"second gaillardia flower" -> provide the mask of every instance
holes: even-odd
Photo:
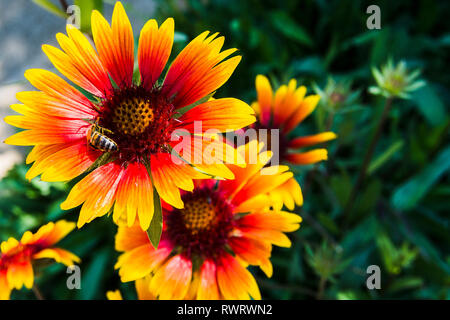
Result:
[[[291,133],[298,125],[314,111],[320,99],[319,95],[306,95],[307,90],[305,86],[301,86],[297,87],[297,82],[294,78],[286,85],[282,85],[274,92],[268,78],[263,75],[258,75],[256,78],[257,101],[251,104],[256,113],[258,120],[253,126],[256,130],[266,129],[269,133],[273,130],[279,130],[278,150],[278,154],[274,154],[280,163],[287,163],[293,165],[304,165],[313,164],[323,160],[327,160],[328,156],[327,149],[323,148],[316,148],[306,151],[298,151],[301,149],[315,146],[321,143],[335,139],[337,137],[335,133],[329,131],[302,137],[292,137]],[[303,205],[303,198],[301,193],[301,189],[295,178],[291,178],[282,185],[270,192],[270,196],[273,201],[274,208],[280,211],[284,204],[289,210],[293,210],[296,205]],[[270,150],[272,143],[266,145]]]
[[[62,50],[48,45],[43,45],[43,50],[59,71],[87,94],[83,93],[52,72],[39,69],[28,70],[24,75],[39,91],[17,93],[17,97],[23,104],[12,105],[12,109],[22,114],[5,118],[7,123],[26,130],[9,137],[5,142],[14,145],[34,146],[27,158],[27,163],[35,162],[26,175],[29,180],[41,174],[43,181],[68,181],[91,169],[96,168],[74,186],[61,208],[69,209],[83,204],[78,221],[78,228],[113,209],[115,221],[125,215],[131,226],[137,216],[142,229],[148,230],[154,211],[153,193],[176,208],[184,208],[179,189],[193,190],[193,179],[209,177],[203,173],[233,179],[233,173],[221,162],[211,165],[195,164],[202,173],[193,168],[186,157],[185,162],[176,164],[172,161],[170,153],[177,141],[173,137],[176,129],[184,129],[193,134],[193,121],[202,121],[203,131],[212,128],[222,131],[235,130],[255,122],[252,109],[242,101],[231,98],[202,101],[226,82],[240,61],[240,56],[229,57],[236,49],[221,50],[225,39],[205,31],[187,45],[171,64],[163,81],[158,82],[171,53],[174,34],[174,21],[170,17],[159,28],[155,20],[147,21],[140,34],[138,50],[139,80],[133,81],[134,53],[134,40],[131,25],[122,5],[119,1],[114,8],[111,26],[98,11],[92,13],[92,30],[96,51],[82,32],[71,26],[67,25],[67,36],[59,33],[56,37]],[[194,148],[184,154],[203,153],[202,149]],[[185,108],[196,103],[194,108]]]
[[[151,244],[145,232],[137,225],[130,227],[120,223],[116,237],[116,249],[124,253],[118,258],[116,266],[123,282],[136,281],[139,298],[178,299],[261,299],[260,293],[254,277],[246,267],[250,265],[259,266],[268,277],[272,277],[273,269],[270,259],[272,246],[291,247],[291,242],[285,233],[297,230],[302,218],[296,214],[271,209],[272,203],[269,193],[294,176],[285,165],[265,167],[272,155],[271,151],[258,152],[264,147],[255,140],[238,148],[238,152],[247,159],[249,154],[257,149],[258,155],[257,163],[248,163],[245,168],[229,165],[236,178],[232,180],[208,180],[196,181],[194,192],[183,192],[184,209],[178,209],[164,204],[164,227],[159,247],[155,249]],[[118,298],[118,292],[107,294],[112,298]]]

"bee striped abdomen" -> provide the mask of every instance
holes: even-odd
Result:
[[[116,143],[110,138],[103,134],[104,130],[100,127],[96,125],[93,125],[88,132],[87,137],[90,146],[94,148],[95,149],[100,150],[106,152],[113,152],[118,150],[118,147]]]

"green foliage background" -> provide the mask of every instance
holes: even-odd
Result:
[[[174,17],[177,34],[173,56],[198,34],[206,30],[221,32],[226,38],[225,47],[237,47],[244,58],[229,82],[219,90],[217,96],[233,96],[251,103],[256,97],[254,79],[257,74],[267,74],[276,87],[294,77],[309,88],[324,88],[330,76],[339,83],[349,83],[350,89],[344,92],[347,99],[339,109],[332,109],[325,98],[314,113],[296,129],[295,134],[312,134],[324,131],[333,119],[331,128],[340,138],[328,144],[330,160],[317,166],[292,167],[304,191],[305,205],[295,210],[304,218],[301,229],[290,236],[294,245],[289,249],[273,248],[274,276],[269,280],[258,270],[252,269],[265,299],[306,299],[317,298],[340,299],[450,299],[450,263],[449,185],[450,151],[448,106],[450,102],[449,84],[450,38],[450,3],[445,1],[377,1],[382,13],[382,30],[366,29],[366,8],[374,2],[342,0],[324,1],[191,0],[179,1],[156,1],[156,16],[150,16],[131,1],[124,1],[129,17],[156,18],[160,24],[168,17]],[[105,299],[105,291],[120,288],[127,298],[135,298],[134,285],[121,283],[113,267],[117,255],[113,247],[115,227],[109,218],[94,221],[66,238],[61,245],[82,257],[82,290],[67,290],[65,268],[58,265],[46,267],[36,282],[47,299]],[[30,183],[25,180],[26,165],[18,165],[0,183],[0,240],[6,240],[10,236],[19,237],[26,229],[34,229],[46,222],[62,218],[76,221],[78,210],[63,212],[59,207],[72,185],[43,183],[37,178]],[[370,95],[366,89],[375,83],[370,70],[386,62],[391,57],[396,61],[403,59],[412,69],[420,68],[427,85],[415,92],[410,100],[395,100],[369,168],[369,174],[360,190],[352,212],[345,212],[344,207],[384,104],[384,99]],[[373,264],[380,265],[382,273],[382,290],[366,289],[366,268]],[[82,8],[111,8],[112,1],[75,1]],[[15,299],[33,298],[32,292],[24,290],[12,294]],[[82,29],[89,31],[89,19],[82,17]],[[44,7],[51,1],[34,1]],[[139,26],[133,25],[136,39]]]

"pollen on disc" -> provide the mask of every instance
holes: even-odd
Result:
[[[185,224],[187,228],[194,232],[204,229],[208,228],[213,221],[215,217],[215,209],[212,203],[207,202],[202,199],[197,200],[192,200],[185,203],[185,207],[181,211]]]
[[[136,136],[143,133],[152,122],[154,119],[154,113],[149,99],[143,99],[139,97],[135,97],[123,101],[117,105],[116,105],[114,109],[113,120],[117,127],[121,129],[123,134],[127,135]]]

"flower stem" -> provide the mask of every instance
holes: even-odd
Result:
[[[365,179],[368,167],[373,156],[374,151],[382,132],[383,125],[389,113],[390,109],[392,105],[392,97],[386,98],[386,100],[382,114],[378,123],[376,129],[375,133],[371,141],[366,153],[360,170],[356,181],[353,187],[345,206],[344,215],[347,219],[345,219],[345,226],[347,226],[349,222],[348,219],[351,215],[357,195],[359,190],[360,192],[361,186]]]
[[[319,284],[318,291],[316,297],[317,300],[321,300],[323,296],[324,293],[327,280],[326,278],[322,276],[320,279]]]
[[[41,292],[36,284],[34,284],[32,288],[33,292],[34,293],[37,300],[45,300],[45,299]]]
[[[324,131],[330,131],[333,125],[334,121],[335,113],[334,111],[330,111],[329,114],[329,115],[326,122],[326,130]]]

